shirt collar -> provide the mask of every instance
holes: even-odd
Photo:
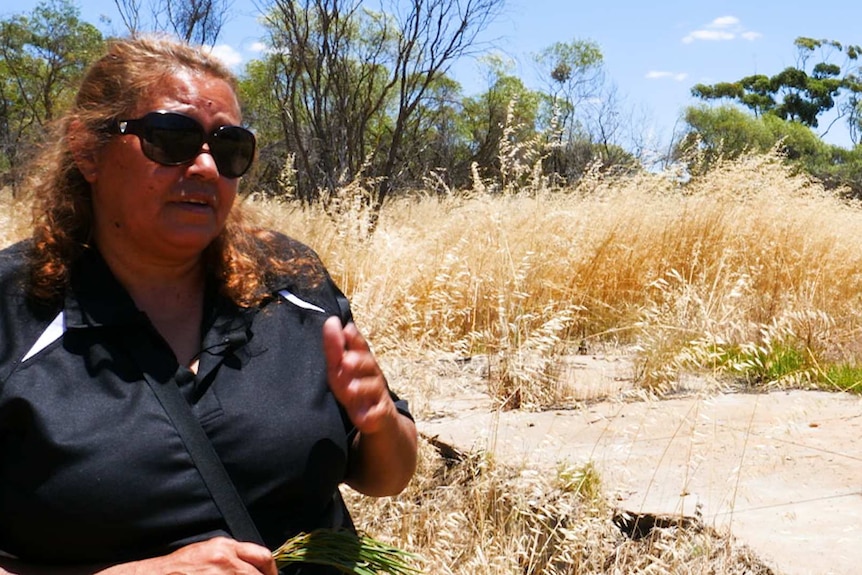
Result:
[[[130,295],[115,277],[97,249],[91,247],[77,260],[72,269],[71,289],[67,291],[65,305],[65,320],[67,329],[95,327],[108,327],[140,325],[148,322],[145,314],[139,310]],[[204,309],[202,351],[215,355],[221,355],[242,347],[251,339],[251,322],[258,309],[240,308],[220,294],[211,281],[207,285]]]
[[[141,322],[144,315],[136,306],[130,295],[115,277],[99,252],[94,248],[90,248],[73,264],[71,275],[71,289],[67,291],[65,303],[66,322],[67,328],[101,327],[125,325]]]

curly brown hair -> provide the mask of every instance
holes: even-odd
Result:
[[[199,48],[162,36],[140,36],[109,41],[106,53],[90,66],[81,83],[74,104],[54,126],[54,136],[37,161],[32,172],[31,188],[34,198],[33,237],[30,261],[30,296],[43,303],[56,302],[65,296],[73,263],[90,245],[93,218],[90,185],[79,170],[74,155],[92,153],[105,144],[110,135],[106,129],[113,121],[131,112],[148,93],[178,71],[188,70],[225,81],[236,91],[237,81],[231,71],[217,59]],[[285,259],[268,247],[267,234],[246,224],[239,202],[233,209],[221,234],[208,248],[204,255],[210,274],[219,281],[221,292],[241,306],[253,305],[266,296],[265,284],[269,277],[299,270],[308,275],[316,266],[306,258]]]

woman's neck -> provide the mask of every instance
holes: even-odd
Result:
[[[202,320],[206,278],[203,261],[200,257],[193,260],[179,261],[165,261],[128,257],[100,248],[100,252],[114,275],[128,292],[138,308],[146,314],[153,325],[172,349],[179,363],[188,367],[194,367],[195,360],[200,349]]]

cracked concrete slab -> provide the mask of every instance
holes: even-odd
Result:
[[[862,457],[858,439],[862,434],[862,398],[848,394],[797,390],[766,393],[693,393],[686,397],[643,401],[601,400],[576,409],[537,412],[497,410],[489,396],[468,386],[430,401],[429,416],[418,421],[420,431],[464,449],[486,450],[502,461],[555,470],[561,464],[581,464],[590,461],[599,469],[605,489],[627,511],[700,515],[706,523],[729,531],[782,573],[789,575],[851,575],[859,572],[862,555]],[[598,361],[587,379],[592,387],[605,389],[609,398],[619,387],[619,365]]]

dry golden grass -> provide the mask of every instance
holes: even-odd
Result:
[[[370,213],[362,207],[362,190],[348,190],[340,210],[300,209],[292,205],[263,204],[271,224],[314,245],[352,300],[358,320],[382,353],[444,352],[459,356],[489,354],[501,360],[493,382],[497,395],[512,406],[546,405],[566,400],[555,395],[556,360],[581,346],[632,345],[639,351],[638,375],[643,385],[660,391],[673,387],[678,370],[717,364],[716,351],[774,345],[792,345],[818,362],[855,361],[858,352],[862,259],[862,214],[858,208],[825,193],[819,185],[788,173],[775,156],[759,156],[727,163],[683,187],[667,174],[649,174],[605,180],[598,175],[565,192],[536,191],[519,195],[491,196],[483,194],[399,199],[386,204],[373,235],[369,236]]]
[[[535,575],[661,574],[774,575],[772,570],[730,536],[696,523],[685,528],[655,529],[650,536],[636,541],[627,537],[611,522],[612,510],[602,496],[599,480],[592,469],[560,469],[556,475],[499,464],[478,454],[467,454],[461,460],[445,459],[428,443],[421,441],[419,472],[407,491],[396,498],[370,500],[345,489],[347,500],[361,528],[423,558],[422,567],[427,574],[492,575],[516,574]]]
[[[813,365],[858,361],[862,285],[862,211],[824,192],[818,184],[788,173],[775,156],[759,156],[728,163],[683,186],[669,173],[604,179],[599,173],[586,178],[574,189],[552,192],[540,189],[494,196],[478,192],[431,197],[420,194],[388,202],[375,223],[360,186],[347,190],[326,208],[248,199],[245,203],[266,223],[314,246],[352,301],[357,322],[372,341],[397,390],[411,400],[421,418],[423,397],[435,393],[435,372],[423,369],[423,361],[483,355],[496,359],[488,390],[506,407],[539,407],[567,402],[565,391],[556,386],[560,359],[581,347],[614,346],[631,348],[637,355],[637,373],[643,385],[658,392],[673,389],[680,370],[714,368],[718,374],[726,372],[728,351],[757,358],[759,351],[789,346],[811,357]],[[402,497],[378,501],[353,501],[363,527],[426,558],[428,573],[500,574],[507,573],[768,573],[767,569],[729,537],[706,530],[671,530],[644,541],[629,541],[610,523],[609,508],[600,495],[587,495],[561,481],[473,456],[447,468],[433,449],[423,443],[422,466],[416,480]],[[0,245],[25,236],[26,207],[6,199],[0,203]]]
[[[27,236],[29,232],[30,220],[30,204],[20,199],[13,198],[10,189],[0,189],[0,247],[3,247]]]

